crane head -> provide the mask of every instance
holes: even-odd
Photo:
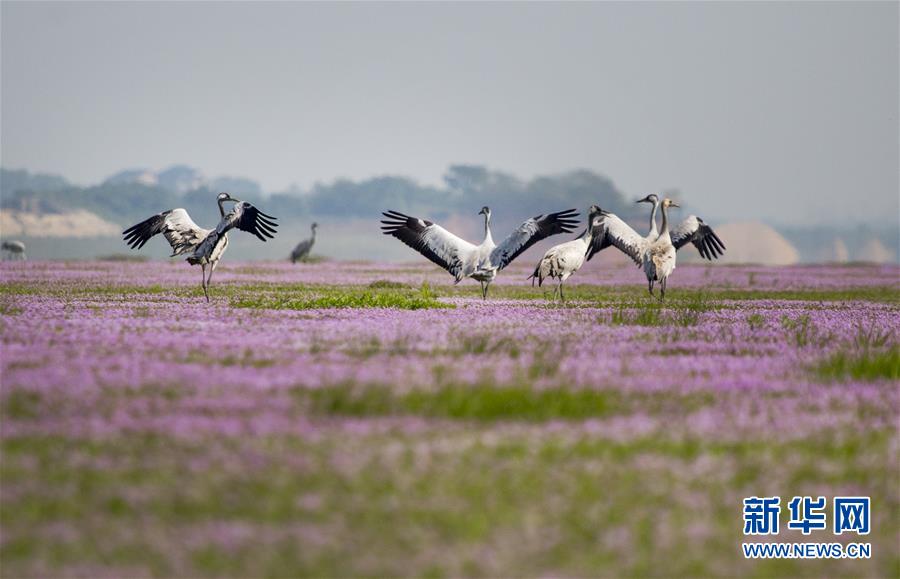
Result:
[[[650,194],[645,197],[635,202],[638,203],[654,203],[654,204],[658,202],[658,196],[655,194]]]
[[[232,201],[237,202],[238,200],[232,197],[226,192],[222,192],[217,195],[217,202],[222,203],[228,201]]]
[[[490,216],[491,212],[491,211],[488,206],[483,206],[481,210],[479,211],[478,215],[483,215]]]
[[[662,202],[662,207],[666,208],[671,207],[675,207],[677,208],[681,206],[672,200],[668,198],[665,198]]]

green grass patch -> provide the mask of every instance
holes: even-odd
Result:
[[[379,279],[368,284],[368,287],[372,289],[409,289],[410,286],[404,283],[388,280]]]
[[[762,329],[765,325],[765,317],[758,313],[747,315],[746,320],[748,325],[751,331],[758,331]]]
[[[298,402],[310,413],[337,416],[412,415],[460,420],[486,421],[509,420],[532,422],[541,422],[551,420],[577,420],[643,411],[650,412],[672,411],[689,412],[714,402],[712,393],[681,395],[637,392],[626,394],[618,390],[595,390],[558,387],[537,389],[526,386],[472,385],[448,384],[433,390],[417,389],[397,394],[389,386],[375,385],[362,386],[344,385],[313,390],[298,388],[292,391]]]
[[[294,289],[283,293],[273,291],[254,294],[242,292],[230,300],[231,306],[241,308],[306,310],[313,309],[357,308],[391,308],[409,310],[451,308],[456,306],[439,301],[426,283],[417,290],[387,289],[377,290],[361,289],[354,287],[345,287],[323,288],[313,292]]]
[[[867,381],[882,379],[900,380],[900,347],[894,347],[887,350],[879,351],[866,350],[856,351],[838,351],[817,364],[814,369],[815,373],[819,378],[827,380],[839,380],[848,378]]]
[[[9,418],[16,419],[33,419],[39,416],[41,412],[42,402],[41,394],[38,392],[19,389],[15,389],[6,396],[2,404],[3,415]]]
[[[256,298],[241,298],[230,301],[232,306],[240,308],[301,310],[347,308],[392,308],[410,310],[414,310],[438,308],[452,308],[452,304],[444,304],[434,298],[430,298],[391,293],[379,293],[366,291],[354,295],[350,294],[335,294],[310,297],[293,297],[263,296]]]
[[[702,314],[718,307],[703,293],[696,293],[681,299],[664,303],[658,301],[632,302],[616,306],[609,320],[613,325],[670,326],[691,327],[699,324]]]

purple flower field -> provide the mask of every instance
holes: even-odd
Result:
[[[900,569],[900,437],[900,268],[892,266],[740,267],[678,266],[663,306],[647,297],[641,271],[591,263],[568,284],[565,305],[548,300],[553,287],[531,288],[525,263],[502,272],[484,302],[474,282],[453,286],[451,277],[429,265],[325,262],[320,264],[223,263],[214,276],[210,304],[203,301],[198,271],[180,262],[4,262],[0,267],[2,442],[0,563],[7,576],[294,576],[298,575],[563,576],[897,576]],[[871,560],[747,561],[741,554],[743,497],[778,496],[872,496],[872,533],[865,537],[821,531],[808,537],[786,529],[786,506],[778,541],[872,542]]]

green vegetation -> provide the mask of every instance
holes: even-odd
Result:
[[[754,313],[747,316],[746,320],[751,331],[757,331],[761,329],[765,324],[765,318],[762,314]]]
[[[423,284],[419,290],[386,290],[376,291],[342,287],[312,292],[294,290],[288,293],[264,293],[253,295],[245,293],[230,300],[230,306],[241,308],[304,310],[313,309],[352,308],[393,308],[409,310],[444,308],[454,308],[452,304],[440,302],[427,285]]]
[[[610,319],[610,323],[618,325],[661,326],[671,325],[685,327],[696,326],[699,322],[702,314],[716,308],[704,293],[698,292],[680,300],[665,302],[654,301],[645,303],[633,302],[622,304],[615,308]]]
[[[803,348],[809,346],[822,346],[828,343],[832,340],[832,334],[822,330],[813,322],[808,314],[804,314],[792,319],[784,315],[781,320],[781,324],[787,335],[789,342],[799,348]]]
[[[9,393],[3,401],[2,408],[4,416],[13,419],[23,419],[34,418],[38,416],[40,412],[42,401],[41,396],[39,392],[16,389]]]
[[[859,350],[848,351],[844,350],[838,351],[817,364],[814,369],[816,374],[819,378],[827,380],[831,379],[836,380],[849,378],[868,381],[882,379],[900,380],[900,347],[896,346],[883,351]]]
[[[863,452],[887,457],[893,436],[847,429],[830,436],[785,441],[641,436],[624,439],[513,432],[488,434],[476,426],[471,429],[410,435],[373,433],[364,437],[212,437],[194,440],[157,434],[127,433],[111,438],[19,437],[3,440],[2,488],[16,496],[16,508],[3,508],[0,516],[7,538],[0,547],[5,576],[56,575],[67,569],[115,569],[123,575],[189,576],[387,576],[410,575],[464,576],[528,575],[540,570],[549,575],[712,576],[724,569],[736,575],[795,576],[891,576],[897,507],[895,471],[880,462],[846,460]],[[763,567],[734,555],[741,541],[740,500],[767,481],[772,467],[784,472],[791,484],[817,484],[828,496],[860,483],[882,509],[874,512],[873,559],[866,561],[779,561]],[[694,474],[711,460],[722,462],[713,474]],[[597,539],[608,536],[626,536],[629,553],[618,543]],[[235,468],[236,457],[254,460],[255,468]],[[534,529],[553,529],[552,539]]]
[[[8,299],[2,299],[0,302],[0,315],[10,316],[19,314],[22,311],[20,307],[16,306]]]
[[[900,304],[900,290],[893,286],[874,286],[821,290],[815,289],[787,290],[709,288],[681,288],[673,286],[666,297],[665,307],[675,308],[698,301],[708,308],[731,308],[740,306],[728,302],[764,300],[788,300],[820,302],[840,302],[863,301]],[[212,299],[225,298],[251,303],[254,297],[275,294],[302,301],[316,295],[326,296],[326,301],[335,301],[349,304],[331,307],[368,307],[351,305],[352,298],[343,298],[344,294],[380,294],[384,291],[412,294],[417,290],[404,284],[387,280],[377,280],[367,285],[317,285],[257,282],[243,283],[216,283],[211,290]],[[22,282],[0,283],[0,295],[43,295],[63,297],[96,296],[156,296],[167,293],[180,297],[203,297],[199,285],[162,287],[159,283],[144,286],[130,285],[93,285],[70,282],[62,282],[52,285]],[[566,307],[597,307],[620,306],[624,300],[640,307],[650,307],[658,302],[646,295],[646,287],[637,285],[597,286],[572,284],[566,287]],[[517,299],[546,301],[545,293],[529,286],[504,285],[501,280],[491,286],[489,299]],[[428,292],[433,297],[480,298],[477,285],[465,283],[458,285],[442,285],[429,288]],[[360,304],[365,304],[369,298],[360,298]]]
[[[483,421],[510,420],[533,422],[553,420],[583,420],[589,418],[637,412],[690,412],[713,402],[713,395],[708,392],[685,394],[637,392],[625,393],[619,390],[574,389],[565,387],[537,388],[516,385],[502,386],[487,383],[475,386],[450,384],[432,390],[416,389],[399,394],[389,386],[377,385],[362,386],[350,384],[320,389],[297,388],[292,391],[298,403],[313,414],[345,416],[412,415],[436,418]]]
[[[387,280],[379,279],[368,284],[367,288],[368,287],[372,289],[408,289],[409,287],[406,283],[398,282]]]

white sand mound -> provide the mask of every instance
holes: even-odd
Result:
[[[757,222],[737,223],[714,226],[714,229],[727,248],[724,256],[717,261],[724,263],[752,263],[764,265],[788,265],[799,263],[799,253],[795,247],[773,228],[765,224]],[[692,258],[697,256],[697,252],[691,247],[687,247],[680,250],[678,258],[681,262],[683,254],[690,254]]]
[[[873,238],[861,248],[857,257],[858,261],[874,263],[888,263],[893,262],[894,258],[893,252],[885,246],[882,242],[877,239]]]
[[[0,233],[5,237],[17,236],[40,237],[74,237],[79,238],[113,236],[118,235],[122,229],[118,226],[103,219],[94,213],[84,210],[79,210],[68,213],[54,214],[42,214],[5,209],[0,212]]]
[[[847,263],[849,260],[849,251],[843,239],[839,238],[834,238],[831,253],[828,260],[835,263]]]

